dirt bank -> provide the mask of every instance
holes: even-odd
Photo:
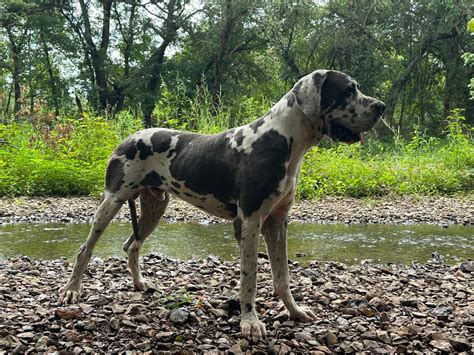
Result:
[[[321,223],[379,223],[411,224],[426,223],[444,225],[457,224],[474,225],[474,200],[471,195],[463,198],[441,197],[426,197],[420,198],[408,197],[365,199],[343,198],[329,197],[313,201],[296,201],[290,213],[290,221]],[[97,199],[85,197],[57,198],[52,197],[42,198],[20,197],[22,198],[0,198],[0,224],[13,223],[37,223],[52,222],[85,223],[90,222],[99,203]],[[222,221],[203,212],[177,199],[173,199],[164,216],[167,221],[194,221],[202,223],[214,223]],[[124,206],[116,219],[121,220],[129,220],[128,207]]]
[[[268,335],[266,339],[255,344],[241,338],[239,332],[239,304],[235,297],[238,287],[239,262],[224,262],[213,256],[204,260],[176,261],[153,255],[146,255],[143,260],[144,269],[157,286],[155,293],[132,292],[131,279],[124,260],[94,260],[85,274],[81,303],[73,306],[61,306],[57,304],[57,290],[65,281],[72,267],[65,260],[39,261],[22,258],[0,261],[0,351],[25,353],[33,351],[116,352],[127,350],[156,352],[166,350],[182,353],[229,351],[233,353],[308,353],[313,350],[315,354],[364,351],[380,353],[472,352],[474,342],[474,291],[473,264],[464,263],[454,267],[435,264],[415,264],[410,266],[362,264],[350,267],[337,263],[313,263],[305,268],[294,262],[290,264],[294,296],[298,303],[308,306],[318,315],[317,320],[309,324],[296,323],[288,319],[281,302],[273,294],[269,263],[264,259],[259,259],[259,281],[257,308],[261,320],[266,324]]]

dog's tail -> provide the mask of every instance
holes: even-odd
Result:
[[[137,216],[135,200],[133,198],[128,200],[132,224],[134,239],[137,240],[139,239],[138,230],[138,220]]]

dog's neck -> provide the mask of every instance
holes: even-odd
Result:
[[[288,101],[285,96],[270,109],[274,112],[274,124],[278,126],[278,130],[286,136],[289,137],[298,137],[298,143],[305,152],[312,147],[318,144],[324,135],[325,129],[325,125],[323,120],[318,118],[314,120],[310,119],[304,112],[295,98],[293,105],[289,106]],[[294,92],[289,92],[288,95],[294,95]]]

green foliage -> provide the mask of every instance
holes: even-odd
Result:
[[[203,84],[197,88],[192,98],[188,98],[185,85],[181,80],[177,80],[173,90],[170,86],[164,84],[161,98],[155,108],[154,115],[157,120],[158,126],[167,128],[188,130],[211,134],[220,132],[232,126],[237,126],[250,122],[263,115],[267,112],[271,105],[269,101],[263,98],[259,100],[252,97],[243,97],[239,104],[231,108],[224,106],[221,99],[221,104],[213,104],[212,95],[206,84]]]
[[[391,143],[369,140],[366,145],[339,145],[327,148],[317,147],[307,154],[303,165],[297,194],[299,198],[312,198],[329,195],[362,197],[367,196],[418,194],[426,195],[462,193],[472,191],[474,174],[474,145],[471,128],[465,124],[465,118],[460,110],[454,110],[447,120],[444,139],[429,137],[419,127],[408,142],[398,135]],[[12,123],[0,126],[0,195],[84,195],[101,193],[104,183],[104,174],[108,156],[119,142],[129,134],[141,128],[140,119],[134,118],[131,113],[122,113],[112,121],[87,115],[81,120],[66,119],[56,120],[48,124],[35,122]],[[211,107],[200,107],[196,114],[191,108],[197,109],[192,102],[186,110],[192,118],[189,122],[202,131],[210,133],[227,127],[225,121],[220,122],[210,121],[208,111]],[[236,115],[238,120],[252,119],[265,110],[262,104],[249,100]],[[173,107],[160,106],[164,111],[169,112]],[[227,112],[222,117],[228,118],[231,113]],[[173,95],[169,95],[170,100],[174,102]],[[177,128],[168,121],[170,127]]]
[[[329,148],[315,148],[306,156],[303,166],[297,194],[299,198],[313,198],[328,195],[362,197],[369,196],[417,194],[423,195],[460,193],[472,191],[474,184],[474,143],[472,139],[472,129],[464,125],[465,118],[459,110],[454,110],[448,120],[446,134],[447,138],[442,140],[426,136],[421,130],[416,130],[412,138],[406,142],[399,136],[390,144],[371,140],[365,145],[339,145]]]
[[[100,117],[93,117],[85,114],[82,120],[60,119],[49,124],[34,122],[12,123],[5,125],[0,125],[0,141],[4,142],[0,150],[0,195],[79,195],[98,194],[103,190],[105,169],[108,156],[122,138],[140,127],[137,120],[123,114],[114,121],[107,121]]]
[[[193,304],[193,300],[185,290],[182,294],[172,295],[166,295],[163,302],[165,307],[172,310],[172,309],[176,309],[181,307],[187,305]]]

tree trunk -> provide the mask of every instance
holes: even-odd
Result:
[[[10,48],[12,52],[13,68],[12,73],[12,77],[14,92],[14,117],[17,119],[18,112],[21,110],[21,95],[20,78],[19,80],[20,72],[20,46],[17,45],[15,38],[9,26],[7,26],[6,29],[10,44]]]
[[[164,60],[164,56],[166,49],[170,42],[169,40],[165,40],[155,52],[152,56],[149,61],[150,65],[150,69],[149,76],[146,87],[146,91],[143,95],[142,107],[142,111],[144,116],[144,123],[146,128],[153,127],[154,124],[152,118],[152,114],[155,107],[156,98],[161,84],[161,73],[162,67]]]
[[[59,95],[57,91],[56,83],[52,66],[50,58],[49,51],[44,35],[43,30],[41,30],[40,35],[43,51],[45,59],[45,63],[49,78],[49,83],[53,104],[55,111],[55,116],[59,116],[59,104],[58,97]]]

